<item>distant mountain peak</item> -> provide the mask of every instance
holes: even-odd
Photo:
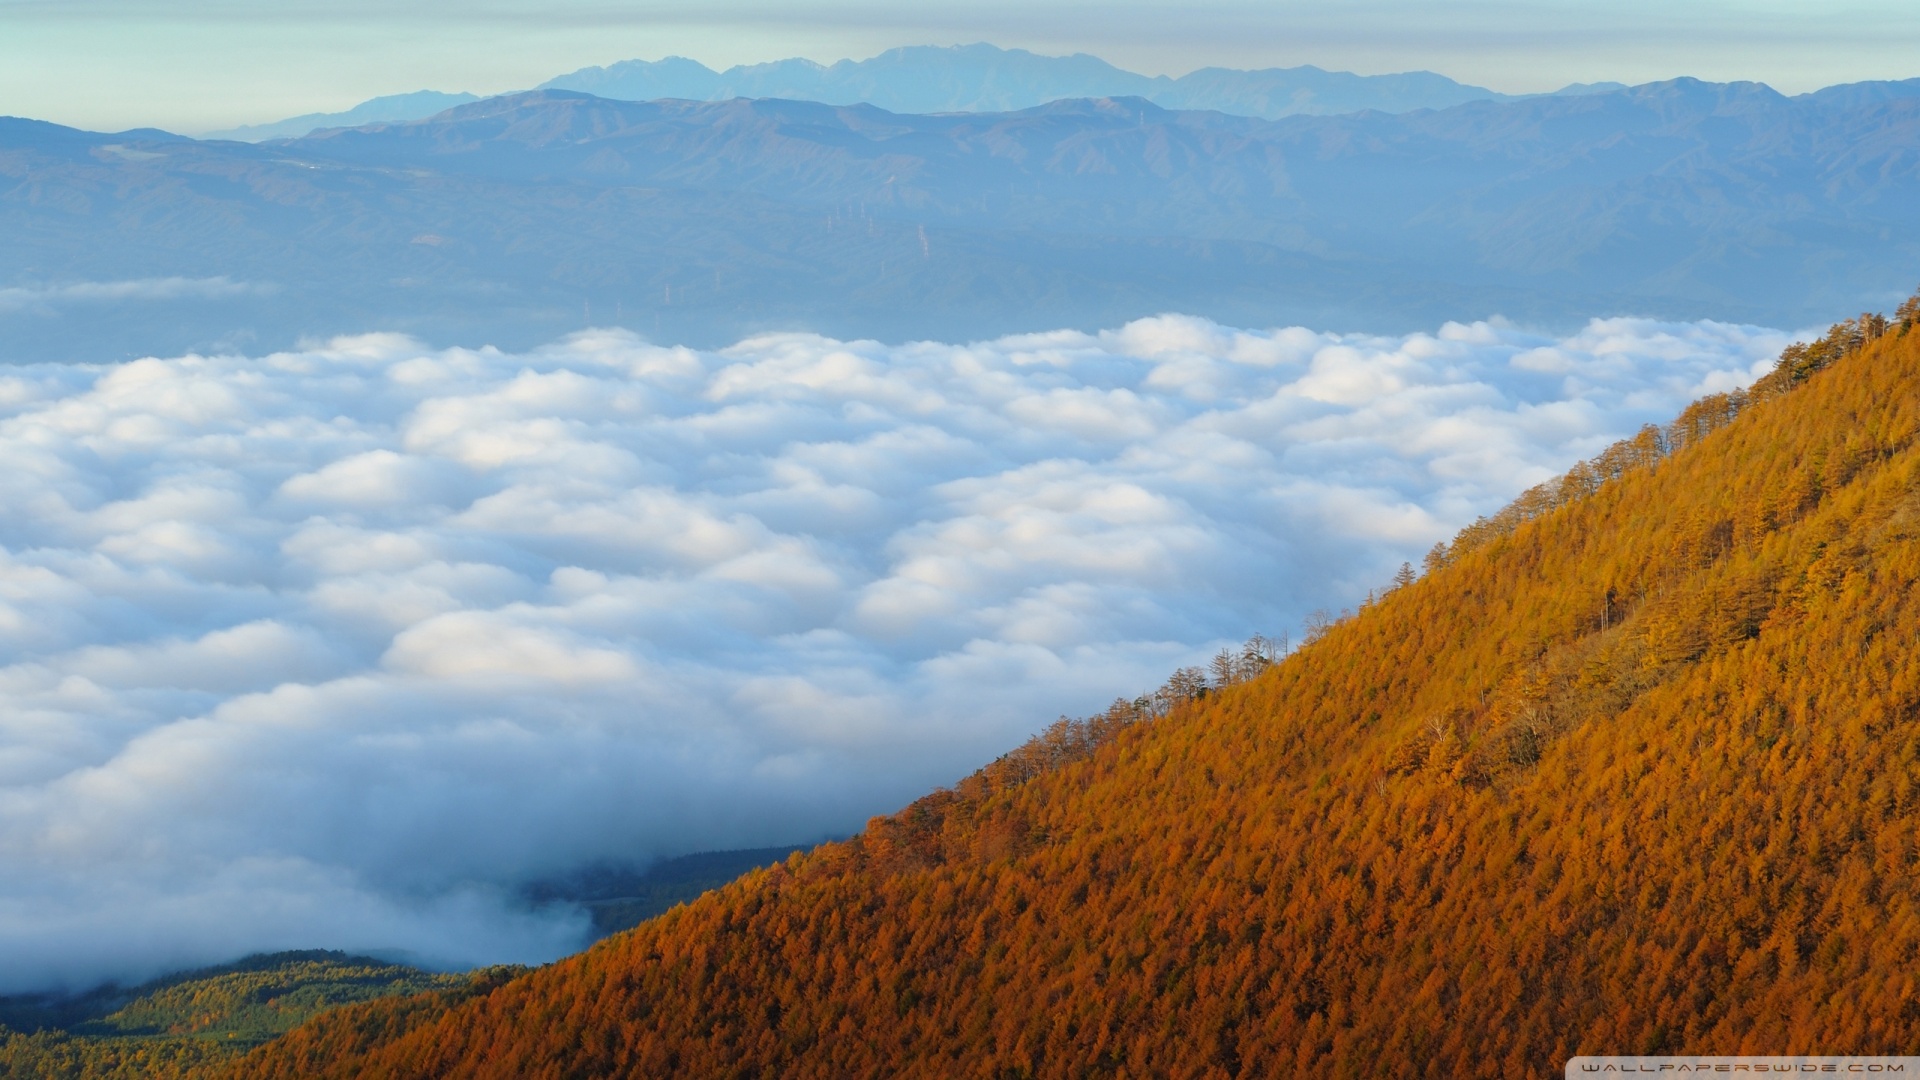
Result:
[[[1427,71],[1371,76],[1329,71],[1311,65],[1250,71],[1211,67],[1177,78],[1134,74],[1088,53],[1051,56],[979,42],[949,46],[917,45],[895,47],[865,60],[844,59],[827,66],[800,59],[737,66],[720,73],[689,62],[637,61],[584,69],[550,80],[543,86],[571,88],[620,99],[766,97],[800,98],[834,104],[864,102],[899,113],[1008,112],[1036,107],[1057,100],[1138,97],[1168,109],[1203,109],[1271,119],[1301,113],[1326,114],[1373,109],[1390,113],[1444,107],[1470,100],[1504,100],[1507,96]]]
[[[1128,72],[1093,54],[1048,55],[981,42],[948,45],[901,45],[865,59],[842,59],[829,64],[797,57],[714,70],[690,58],[671,54],[656,60],[633,59],[576,70],[541,83],[536,90],[567,90],[623,101],[783,98],[835,105],[870,104],[894,113],[1015,112],[1058,100],[1138,97],[1166,109],[1214,111],[1266,119],[1297,115],[1329,115],[1370,110],[1393,113],[1517,98],[1426,71],[1363,75],[1307,65],[1250,70],[1208,66],[1176,78]],[[314,130],[416,120],[477,99],[472,95],[421,91],[375,98],[344,113],[319,113],[213,133],[209,137],[255,142],[306,135]],[[1556,92],[1563,96],[1620,89],[1619,84],[1572,84]]]
[[[1330,70],[1312,64],[1251,70],[1205,66],[1177,78],[1131,73],[1091,54],[1048,55],[984,43],[898,45],[866,59],[842,59],[829,64],[797,57],[714,70],[693,59],[673,54],[656,60],[635,59],[583,68],[548,80],[533,89],[570,91],[621,101],[781,98],[839,105],[869,104],[893,113],[1016,112],[1059,100],[1137,97],[1165,109],[1214,111],[1263,119],[1371,111],[1400,114],[1478,102],[1508,102],[1532,98],[1593,96],[1624,92],[1651,94],[1708,90],[1726,96],[1756,101],[1784,96],[1762,83],[1710,83],[1687,76],[1633,87],[1617,82],[1570,83],[1550,93],[1509,95],[1423,70],[1370,75]],[[310,114],[274,123],[241,127],[205,136],[256,142],[300,136],[322,129],[417,120],[478,99],[474,95],[422,91],[374,98],[343,113]],[[1830,87],[1802,96],[1846,105],[1920,96],[1920,79]]]

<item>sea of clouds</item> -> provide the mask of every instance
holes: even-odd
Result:
[[[73,304],[95,304],[134,301],[167,301],[189,299],[220,299],[239,296],[270,295],[278,291],[277,287],[267,284],[234,281],[228,277],[188,278],[178,276],[101,282],[75,282],[54,286],[0,288],[0,314],[22,311],[50,314],[58,307]]]
[[[714,353],[653,346],[623,331],[586,332],[531,353],[428,348],[398,336],[361,336],[273,356],[190,356],[107,366],[0,367],[0,991],[128,978],[273,948],[401,949],[444,964],[548,959],[579,946],[587,925],[577,910],[527,910],[516,889],[585,865],[840,835],[993,757],[1061,713],[1087,714],[1253,633],[1280,635],[1313,609],[1346,607],[1468,520],[1698,395],[1742,385],[1767,367],[1789,336],[1756,327],[1601,319],[1562,339],[1489,322],[1400,337],[1234,330],[1189,317],[1156,317],[1101,334],[1058,332],[970,344],[841,342],[806,335],[762,336]]]

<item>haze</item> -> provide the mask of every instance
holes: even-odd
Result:
[[[1205,66],[1260,68],[1309,64],[1364,73],[1429,70],[1505,92],[1544,92],[1572,82],[1642,82],[1685,75],[1712,80],[1760,80],[1788,93],[1863,79],[1907,77],[1920,42],[1920,8],[1893,0],[1813,5],[1757,0],[1683,4],[1586,0],[1430,4],[1407,0],[1302,3],[1216,2],[1169,8],[1141,2],[764,4],[739,0],[704,5],[564,0],[532,8],[510,3],[455,4],[436,0],[261,5],[228,0],[0,0],[0,112],[109,131],[148,125],[190,134],[306,113],[342,110],[370,97],[426,88],[487,94],[520,89],[586,65],[681,54],[717,67],[803,55],[822,62],[870,56],[898,44],[987,42],[1055,54],[1089,52],[1144,74],[1180,74]]]

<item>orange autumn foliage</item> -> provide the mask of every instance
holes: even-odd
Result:
[[[1423,578],[1396,587],[1259,675],[1141,717],[1126,706],[1041,741],[839,843],[822,846],[471,1000],[357,1005],[325,1015],[240,1062],[235,1077],[591,1077],[1546,1076],[1575,1053],[1911,1053],[1920,1042],[1920,332],[1906,316],[1810,361],[1804,348],[1747,395],[1714,399],[1438,549]]]

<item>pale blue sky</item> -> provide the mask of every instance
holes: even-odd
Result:
[[[1509,92],[1551,89],[1572,81],[1643,81],[1686,74],[1718,80],[1756,79],[1792,93],[1838,82],[1920,76],[1920,5],[1910,0],[1859,0],[1821,5],[1780,0],[1218,0],[1186,5],[1078,0],[901,3],[867,0],[814,4],[721,0],[701,4],[603,0],[329,0],[0,0],[0,111],[104,130],[151,124],[189,133],[308,112],[341,109],[375,95],[427,88],[488,93],[521,88],[581,66],[680,53],[717,67],[802,54],[821,61],[868,56],[894,45],[986,42],[1050,53],[1091,52],[1136,71],[1177,74],[1206,65],[1253,67],[1311,64],[1366,73],[1426,69]]]

